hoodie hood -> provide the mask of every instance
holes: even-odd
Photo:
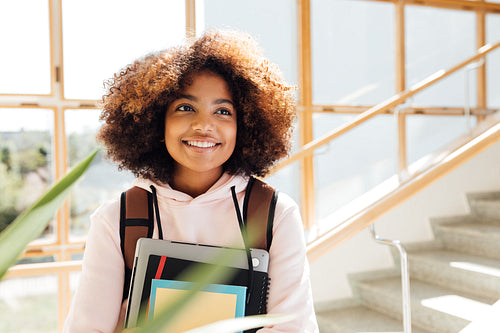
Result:
[[[145,189],[151,193],[151,185],[155,186],[159,200],[168,200],[170,205],[186,205],[195,204],[214,203],[214,201],[223,200],[231,196],[231,187],[235,185],[236,193],[239,193],[245,191],[249,178],[244,176],[236,175],[229,175],[228,173],[224,173],[212,187],[208,189],[208,191],[194,198],[187,194],[172,188],[169,184],[157,182],[147,179],[138,178],[133,182],[133,186],[137,186]]]

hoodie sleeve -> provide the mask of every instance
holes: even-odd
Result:
[[[286,323],[264,328],[257,332],[262,333],[294,332],[313,333],[318,333],[318,328],[313,303],[310,281],[309,266],[306,255],[305,242],[300,212],[295,202],[287,194],[280,193],[276,209],[273,232],[273,239],[270,251],[270,258],[269,275],[271,279],[269,292],[268,307],[268,314],[293,314],[297,316],[293,321]]]
[[[91,216],[91,224],[87,240],[79,286],[74,296],[70,310],[63,329],[63,333],[114,332],[120,312],[124,277],[124,265],[120,248],[118,214],[118,204],[101,208]]]

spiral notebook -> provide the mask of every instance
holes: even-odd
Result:
[[[195,264],[202,265],[215,265],[218,259],[228,253],[233,259],[226,269],[228,274],[232,278],[228,281],[221,281],[222,285],[248,287],[249,276],[247,255],[245,250],[239,249],[169,241],[141,238],[137,243],[126,314],[126,328],[140,326],[146,321],[152,293],[156,291],[152,286],[155,280],[194,282],[187,280],[183,273]],[[251,253],[254,273],[249,302],[245,302],[244,311],[245,315],[253,315],[265,313],[266,309],[269,283],[268,272],[268,266],[269,256],[267,251],[259,249],[251,249]]]

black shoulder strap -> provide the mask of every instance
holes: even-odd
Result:
[[[152,197],[151,193],[139,187],[134,187],[122,193],[120,207],[120,243],[125,265],[125,280],[123,294],[123,299],[127,298],[129,290],[131,276],[134,259],[137,240],[142,237],[151,238],[153,234],[154,224],[154,218]]]
[[[261,180],[251,177],[247,186],[243,207],[243,220],[247,227],[248,235],[252,235],[250,242],[251,243],[250,247],[269,250],[271,246],[273,234],[272,235],[275,209],[278,195],[278,191]]]

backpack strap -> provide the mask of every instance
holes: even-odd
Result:
[[[275,209],[278,195],[278,191],[261,180],[251,177],[248,183],[243,204],[243,219],[248,229],[250,229],[255,236],[250,240],[251,244],[249,247],[269,250],[271,246],[273,234],[273,225]]]
[[[139,187],[133,187],[121,194],[120,213],[120,244],[125,265],[125,280],[123,292],[123,300],[128,297],[131,276],[135,254],[136,244],[138,239],[143,237],[147,238],[151,238],[153,234],[154,224],[153,201],[151,193]]]
[[[121,249],[125,264],[125,276],[123,294],[123,301],[128,297],[131,276],[135,254],[136,245],[138,238],[152,238],[154,227],[153,196],[151,192],[139,187],[133,187],[121,194],[120,215],[120,229]],[[253,177],[251,177],[247,186],[243,207],[243,217],[244,221],[251,230],[256,233],[256,237],[252,238],[251,247],[269,250],[271,245],[275,207],[277,200],[278,191],[267,184]]]

